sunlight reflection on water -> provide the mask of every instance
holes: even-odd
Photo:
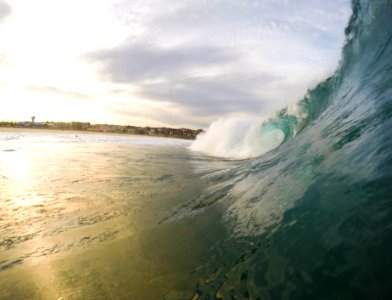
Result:
[[[115,291],[127,297],[145,295],[162,295],[168,287],[168,279],[172,279],[173,284],[182,277],[181,268],[191,262],[190,257],[199,247],[194,246],[182,257],[166,251],[178,243],[188,248],[188,243],[182,244],[193,236],[188,233],[179,241],[170,236],[169,225],[162,225],[158,231],[150,229],[170,214],[170,210],[181,201],[197,195],[201,183],[191,176],[193,167],[189,160],[189,141],[88,134],[77,134],[64,132],[0,130],[0,221],[0,273],[1,299],[27,298],[34,299],[55,299],[61,297],[73,299],[96,299],[108,296]],[[146,245],[157,243],[159,247],[147,246],[150,250],[145,252]],[[167,257],[162,262],[150,256]],[[113,283],[113,285],[99,288],[95,285]],[[156,285],[155,289],[148,291],[150,285]],[[145,283],[141,278],[150,278]]]

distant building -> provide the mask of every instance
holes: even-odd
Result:
[[[100,132],[117,133],[139,135],[143,135],[158,136],[191,139],[195,139],[197,135],[204,131],[201,129],[195,130],[184,128],[151,127],[149,126],[144,127],[125,125],[127,126],[104,124],[94,124],[92,125],[88,122],[80,122],[76,121],[72,122],[35,122],[35,116],[31,116],[31,121],[18,122],[0,121],[0,127],[38,128],[42,128],[62,130],[76,130]]]
[[[90,123],[88,122],[72,122],[71,124],[71,128],[74,130],[86,130],[90,127]]]

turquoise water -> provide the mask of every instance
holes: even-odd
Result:
[[[213,283],[200,280],[198,289],[202,297],[229,299],[390,299],[392,295],[392,155],[392,1],[353,1],[353,14],[346,30],[346,40],[340,65],[335,74],[309,92],[304,99],[298,102],[295,114],[288,108],[281,111],[274,117],[260,126],[260,132],[272,127],[281,131],[285,135],[280,146],[269,152],[229,168],[222,174],[211,176],[211,193],[220,195],[211,202],[225,206],[224,220],[233,226],[232,236],[220,247],[221,253],[215,256],[217,269],[212,268],[203,278],[214,277]],[[201,198],[200,203],[212,204]]]
[[[276,116],[257,125],[242,124],[248,134],[246,139],[238,138],[239,131],[234,131],[224,143],[216,139],[216,132],[228,125],[221,122],[192,145],[186,141],[118,136],[28,131],[0,131],[1,224],[0,229],[0,299],[337,299],[390,299],[392,295],[392,58],[392,2],[388,0],[355,0],[353,4],[353,14],[346,30],[347,39],[339,68],[333,75],[308,93],[294,108],[283,109]]]

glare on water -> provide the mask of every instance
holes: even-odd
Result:
[[[115,294],[123,298],[141,299],[145,297],[150,298],[167,293],[183,277],[184,269],[191,269],[193,254],[202,251],[203,245],[194,246],[195,234],[186,227],[180,230],[171,228],[176,224],[162,222],[180,202],[197,195],[201,183],[191,176],[193,167],[189,162],[189,152],[185,147],[189,142],[176,141],[170,142],[143,138],[129,142],[132,137],[79,134],[30,130],[8,131],[3,129],[0,133],[1,142],[0,149],[0,299],[28,298],[33,299],[105,299]],[[183,249],[183,254],[176,253],[173,249]],[[173,230],[178,233],[172,236]]]

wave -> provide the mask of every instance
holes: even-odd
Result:
[[[232,118],[230,119],[221,119],[211,124],[206,133],[199,135],[190,147],[190,149],[215,156],[239,159],[253,157],[257,156],[274,148],[280,144],[285,139],[285,134],[281,129],[262,122],[258,120],[247,118]]]
[[[213,122],[205,135],[200,135],[190,148],[215,156],[235,158],[251,158],[244,160],[228,160],[205,156],[205,166],[198,161],[195,168],[209,185],[201,195],[196,196],[172,214],[177,217],[203,212],[209,209],[221,210],[223,219],[231,236],[215,248],[206,267],[201,272],[196,295],[214,298],[217,294],[223,299],[248,299],[263,295],[267,299],[338,299],[386,299],[392,294],[390,277],[392,245],[392,137],[392,0],[352,0],[353,13],[345,32],[346,38],[339,66],[334,74],[311,90],[293,107],[287,107],[268,120],[244,119],[223,119]],[[215,278],[214,286],[208,278]]]
[[[216,121],[211,124],[205,133],[200,134],[190,147],[191,150],[197,151],[214,156],[238,159],[242,159],[256,157],[273,149],[290,139],[299,133],[322,114],[329,105],[334,83],[340,72],[336,72],[334,76],[329,78],[320,84],[315,88],[307,92],[306,96],[300,101],[278,111],[275,116],[267,120],[259,120],[252,118],[223,118]]]
[[[211,124],[206,133],[199,136],[189,148],[214,156],[238,159],[251,158],[238,165],[227,166],[228,173],[224,176],[220,170],[215,181],[212,170],[208,180],[212,183],[206,195],[195,200],[201,202],[190,207],[204,207],[204,203],[211,205],[224,199],[228,202],[233,201],[237,216],[241,214],[241,218],[248,220],[255,211],[265,208],[259,205],[249,205],[249,201],[256,203],[267,201],[269,206],[276,207],[277,182],[284,182],[283,189],[298,190],[297,197],[284,196],[286,208],[293,206],[310,185],[314,177],[325,165],[336,174],[352,174],[357,180],[380,176],[380,170],[386,168],[391,172],[391,142],[390,134],[392,111],[392,22],[390,18],[392,14],[392,2],[385,0],[374,1],[354,0],[352,4],[353,13],[346,29],[346,41],[342,51],[342,59],[336,72],[307,93],[305,97],[292,106],[287,107],[279,111],[276,116],[267,120],[247,119],[221,119]],[[221,195],[212,201],[202,198],[209,197],[208,193]],[[242,216],[249,209],[249,217]],[[254,222],[264,221],[252,217]],[[249,232],[242,227],[242,232]]]

